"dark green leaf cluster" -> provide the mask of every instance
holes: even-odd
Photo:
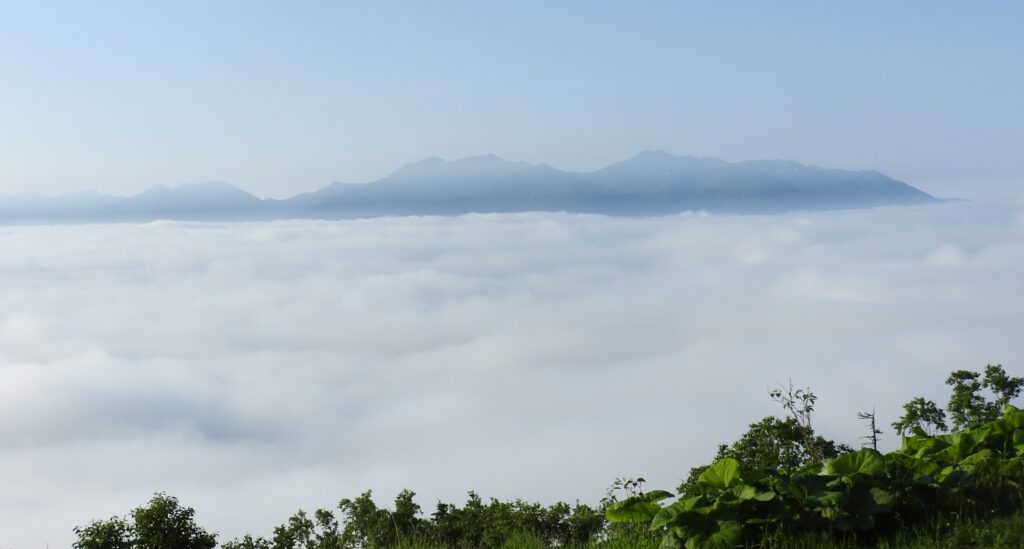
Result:
[[[519,500],[504,502],[494,499],[485,501],[471,491],[464,506],[438,502],[435,513],[425,518],[412,492],[404,489],[395,499],[393,507],[377,507],[370,490],[353,499],[341,499],[337,512],[321,509],[310,515],[300,510],[274,529],[270,539],[248,535],[222,544],[224,549],[379,549],[414,544],[460,548],[500,547],[509,539],[525,535],[551,545],[568,546],[585,544],[602,534],[607,523],[601,510],[579,504],[556,503],[548,507]],[[213,549],[216,545],[215,535],[207,533],[194,523],[194,510],[180,506],[175,498],[158,493],[147,505],[135,509],[131,514],[132,520],[116,517],[75,529],[78,539],[72,547],[76,549]]]
[[[447,547],[499,547],[516,532],[527,532],[554,545],[568,545],[586,542],[602,531],[605,521],[601,512],[586,505],[576,504],[571,506],[563,501],[547,507],[519,500],[504,503],[493,498],[486,504],[472,491],[466,503],[462,508],[440,502],[432,516],[433,532],[430,539]]]
[[[811,428],[800,424],[792,417],[784,419],[770,416],[749,425],[747,432],[731,445],[720,445],[714,461],[728,458],[736,460],[744,470],[793,470],[814,461],[814,452],[819,452],[827,459],[852,450],[849,446],[835,442],[815,434]],[[705,465],[691,469],[688,477],[678,489],[680,493],[687,493],[698,486],[698,478],[709,467]]]
[[[953,388],[948,410],[954,429],[976,426],[994,420],[1006,404],[1019,395],[1024,387],[1024,378],[1008,376],[1001,365],[986,365],[984,374],[963,370],[954,371],[945,382]],[[989,390],[995,398],[991,401],[986,400],[982,393],[983,388]]]
[[[340,547],[341,535],[338,523],[332,512],[325,510],[317,510],[311,519],[304,511],[300,510],[284,523],[275,528],[272,539],[268,540],[258,537],[247,536],[227,542],[223,545],[224,549],[327,549]]]
[[[72,546],[76,549],[213,549],[216,545],[216,535],[208,532],[196,525],[194,518],[195,512],[192,508],[182,507],[176,498],[157,492],[148,504],[134,509],[131,513],[131,520],[116,517],[103,521],[95,521],[84,527],[74,528],[78,539]]]
[[[275,529],[272,539],[245,537],[225,543],[225,549],[372,549],[394,547],[410,543],[429,544],[454,548],[500,547],[506,540],[525,533],[554,545],[565,546],[587,542],[604,530],[605,520],[601,512],[585,505],[557,503],[548,507],[519,500],[507,502],[492,499],[486,502],[472,491],[463,507],[448,503],[438,503],[434,514],[423,518],[420,506],[413,501],[414,493],[405,489],[395,499],[393,508],[378,508],[369,490],[356,498],[341,500],[338,507],[342,524],[340,529],[333,511],[320,509],[311,520],[302,510]]]
[[[899,435],[910,435],[917,429],[922,430],[926,435],[930,435],[947,430],[946,415],[934,402],[920,397],[916,397],[904,405],[904,415],[891,425]]]
[[[632,497],[610,506],[605,513],[612,522],[642,522],[665,535],[664,547],[710,548],[731,547],[763,538],[765,532],[785,528],[794,531],[844,532],[857,531],[867,536],[884,534],[910,526],[943,511],[984,512],[1020,507],[1024,484],[1024,411],[1007,405],[1002,417],[968,430],[931,437],[921,432],[905,438],[901,449],[886,455],[867,448],[791,470],[744,469],[739,461],[728,457],[715,462],[697,478],[696,487],[667,505],[660,504],[673,496],[662,490]]]

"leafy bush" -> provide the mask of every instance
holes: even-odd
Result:
[[[814,461],[812,451],[812,447],[825,458],[833,458],[845,452],[853,451],[850,447],[819,436],[809,427],[801,425],[793,418],[782,419],[770,416],[749,425],[747,432],[731,445],[720,445],[714,461],[730,458],[738,461],[744,470],[785,470],[796,469]],[[699,484],[698,479],[709,465],[691,468],[687,478],[677,489],[680,494],[687,494],[697,489]]]
[[[162,493],[156,493],[148,504],[134,509],[131,513],[132,520],[116,517],[103,521],[95,521],[84,527],[78,527],[74,529],[78,539],[71,545],[76,549],[213,549],[216,545],[216,534],[210,533],[198,526],[194,520],[195,511],[191,508],[181,506],[176,498]]]
[[[1002,417],[975,428],[931,437],[919,428],[903,441],[902,448],[887,455],[866,448],[793,470],[743,469],[738,459],[720,458],[697,478],[696,487],[666,506],[661,503],[674,497],[670,492],[656,491],[631,497],[610,506],[605,513],[609,521],[643,523],[664,534],[663,547],[709,548],[730,547],[762,539],[766,532],[783,528],[789,531],[859,532],[870,537],[908,527],[943,511],[978,513],[1019,509],[1024,487],[1024,412],[1007,404]]]

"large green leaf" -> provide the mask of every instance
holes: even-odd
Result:
[[[701,503],[705,503],[705,496],[698,496],[680,500],[678,500],[667,506],[662,508],[653,518],[651,524],[652,528],[656,528],[673,523],[677,516],[684,512],[691,511],[698,507]]]
[[[824,473],[829,474],[847,476],[858,474],[873,475],[880,475],[885,473],[886,467],[885,457],[875,450],[866,448],[856,451],[841,455],[825,463]]]
[[[845,492],[837,491],[826,491],[818,495],[816,495],[809,498],[809,501],[817,507],[826,508],[832,508],[837,507]]]
[[[1009,427],[1013,429],[1019,429],[1024,428],[1024,412],[1011,405],[1007,405],[1004,409],[1004,414],[1002,418],[1003,422]]]
[[[1019,485],[1022,480],[1024,480],[1024,460],[1019,457],[1015,457],[1000,464],[999,469],[999,473],[1015,485]]]
[[[763,491],[754,486],[748,485],[739,485],[734,488],[737,497],[741,500],[754,500],[764,502],[772,500],[776,494],[771,491]]]
[[[988,461],[992,459],[993,455],[992,451],[988,449],[985,449],[968,456],[961,461],[960,465],[963,466],[977,465]]]
[[[891,509],[895,502],[894,495],[878,487],[870,489],[870,494],[874,504],[873,513],[887,512]]]
[[[801,499],[820,496],[829,490],[829,483],[836,477],[803,472],[792,475],[787,481],[777,482],[774,487],[780,494],[790,497]]]
[[[800,485],[789,481],[783,478],[780,478],[773,483],[773,488],[776,492],[785,497],[795,499],[801,499],[807,496],[807,491]]]
[[[731,458],[725,458],[718,461],[713,464],[699,476],[698,481],[702,485],[723,490],[730,488],[741,482],[739,461]]]
[[[1014,445],[1019,445],[1024,444],[1024,429],[1014,429],[1012,436],[1012,441]]]
[[[715,530],[705,535],[690,537],[686,542],[685,547],[688,549],[731,549],[742,543],[743,539],[743,533],[742,526],[738,523],[734,521],[719,521]]]
[[[977,473],[981,471],[989,471],[998,469],[992,450],[984,449],[973,454],[963,459],[959,465],[960,469],[970,474]]]
[[[936,453],[950,446],[949,443],[941,438],[933,437],[928,438],[921,438],[915,446],[915,450],[909,454],[917,458],[923,458],[934,455]]]
[[[716,528],[717,520],[710,517],[706,514],[709,510],[708,508],[701,508],[701,509],[682,511],[676,514],[672,519],[671,523],[667,524],[671,529],[684,538],[701,535],[705,534],[712,531]]]
[[[972,432],[962,431],[936,437],[950,445],[941,451],[934,454],[935,459],[949,463],[955,464],[979,450],[980,443],[978,439],[973,436]]]
[[[673,495],[665,490],[656,490],[645,494],[631,497],[611,505],[605,511],[606,518],[612,522],[630,523],[645,522],[650,522],[662,509],[658,502]]]
[[[954,467],[950,466],[943,469],[939,475],[939,483],[941,488],[952,494],[960,492],[967,484],[969,477],[965,472]]]
[[[1001,433],[1006,433],[1005,429],[1000,429],[997,422],[995,425],[987,424],[971,431],[970,434],[974,442],[974,447],[971,452],[972,453],[984,445],[993,445],[997,443]]]

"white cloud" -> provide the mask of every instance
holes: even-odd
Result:
[[[929,264],[940,267],[957,267],[966,265],[969,260],[966,256],[957,246],[950,244],[945,244],[928,253],[926,260]]]
[[[487,496],[596,501],[614,476],[643,474],[652,486],[669,487],[757,418],[776,412],[764,388],[778,379],[811,386],[820,396],[818,425],[829,435],[853,443],[862,432],[854,413],[875,406],[887,424],[913,395],[945,399],[942,381],[949,370],[1000,362],[1020,374],[1024,252],[1019,206],[949,205],[763,217],[684,215],[651,219],[539,214],[226,224],[168,223],[0,229],[0,486],[0,545],[20,547],[70,543],[72,526],[127,510],[163,489],[198,508],[200,522],[229,538],[245,532],[265,534],[299,507],[331,506],[368,488],[386,499],[405,486],[418,491],[428,510],[437,498],[460,501],[470,488]]]

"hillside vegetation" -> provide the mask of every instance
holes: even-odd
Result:
[[[785,417],[769,417],[756,422],[735,443],[720,446],[715,462],[694,469],[676,490],[644,490],[644,479],[616,479],[598,506],[560,503],[548,506],[522,501],[485,501],[472,491],[464,505],[441,503],[426,517],[408,489],[398,494],[392,507],[378,507],[369,491],[354,499],[342,499],[335,510],[300,511],[272,530],[270,538],[247,536],[221,544],[226,549],[513,548],[565,547],[690,549],[748,547],[1024,547],[1024,412],[1011,404],[1024,387],[1024,378],[1008,376],[1000,365],[988,365],[983,373],[960,370],[948,376],[952,396],[945,410],[917,396],[904,406],[904,415],[891,425],[902,437],[902,448],[886,454],[877,451],[878,429],[873,411],[857,414],[869,424],[864,447],[856,450],[815,434],[811,420],[817,398],[810,390],[787,385],[770,393],[786,412]],[[95,521],[76,530],[75,549],[212,549],[218,545],[216,535],[195,524],[193,509],[181,505],[175,497],[158,492],[148,504],[138,507],[127,516]]]

